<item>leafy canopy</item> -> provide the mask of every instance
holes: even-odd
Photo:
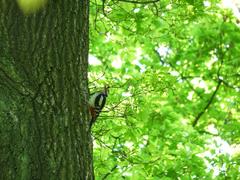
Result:
[[[240,30],[236,19],[230,10],[223,9],[218,1],[193,1],[189,0],[181,1],[129,1],[125,0],[115,1],[104,1],[96,0],[91,2],[90,57],[90,86],[92,91],[106,83],[110,84],[111,88],[107,105],[94,127],[94,156],[95,174],[98,179],[119,179],[123,178],[132,179],[210,179],[214,178],[223,179],[227,178],[234,179],[239,179],[240,119],[239,103],[240,79],[240,63],[239,59],[240,45]]]

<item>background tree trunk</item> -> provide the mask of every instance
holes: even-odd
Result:
[[[93,179],[92,156],[92,145],[90,133],[88,129],[88,110],[87,106],[88,92],[87,69],[88,71],[88,34],[89,0],[58,0],[54,1],[50,0],[44,9],[32,15],[25,16],[20,10],[15,0],[7,1],[1,0],[0,7],[0,179],[68,179]]]

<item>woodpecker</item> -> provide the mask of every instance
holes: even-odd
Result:
[[[109,86],[107,86],[105,85],[103,90],[102,91],[93,93],[90,97],[89,102],[89,109],[91,116],[90,127],[91,129],[91,127],[95,122],[97,118],[101,112],[104,107],[106,103],[106,98],[107,100]]]

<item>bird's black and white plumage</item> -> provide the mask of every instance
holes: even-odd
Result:
[[[89,108],[91,116],[91,117],[90,128],[96,120],[99,115],[104,107],[106,103],[106,100],[108,95],[108,91],[109,87],[107,86],[105,86],[103,91],[98,92],[94,93],[90,96],[89,103]]]

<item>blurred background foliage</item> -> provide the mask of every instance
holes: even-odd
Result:
[[[89,59],[90,65],[89,79],[91,92],[107,83],[111,87],[107,105],[95,125],[93,131],[95,176],[99,179],[224,179],[239,179],[240,163],[240,62],[240,29],[238,16],[222,2],[214,0],[209,1],[195,0],[170,1],[164,0],[137,0],[92,0],[90,5],[91,11],[90,18],[90,52]]]

